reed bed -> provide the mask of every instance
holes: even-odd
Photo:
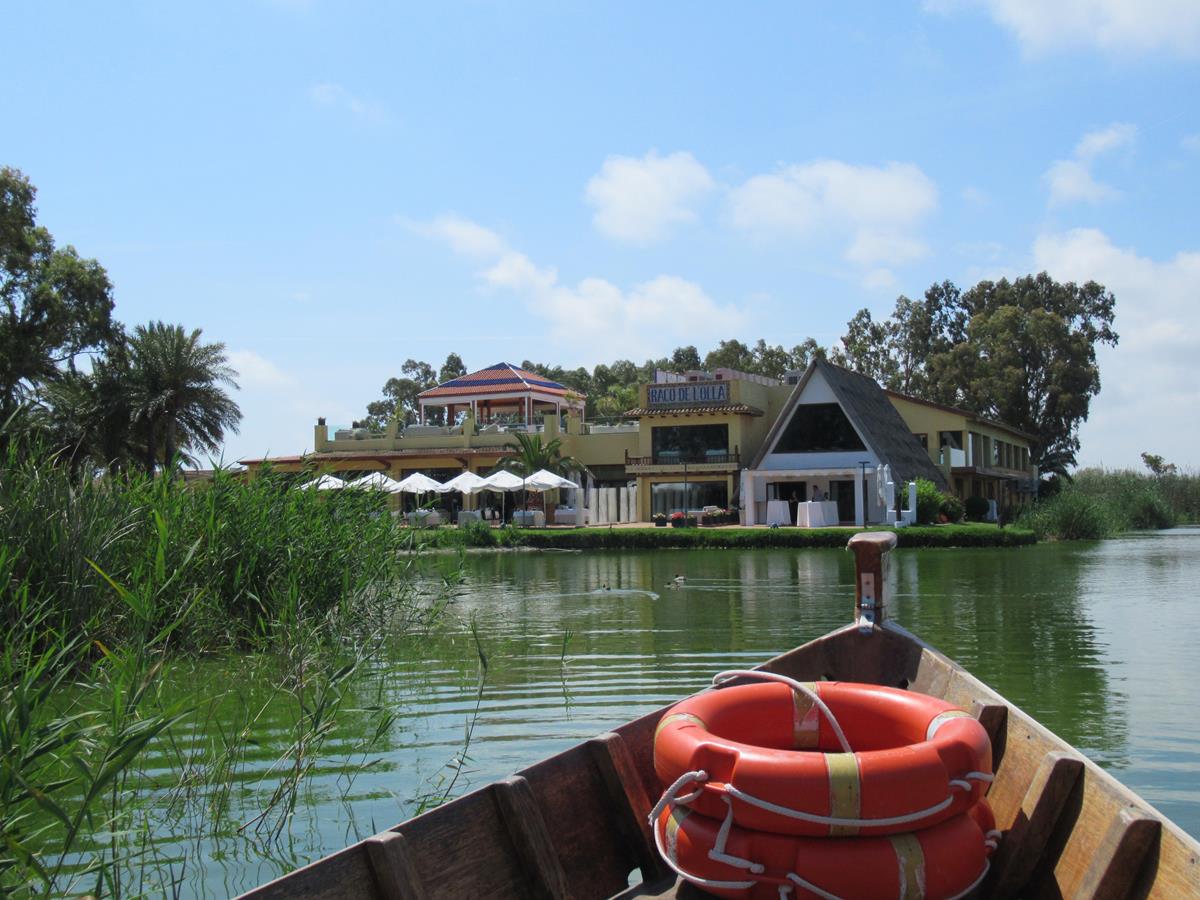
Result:
[[[1155,475],[1127,470],[1108,470],[1092,468],[1082,470],[1056,493],[1041,500],[1022,514],[1019,524],[1036,532],[1040,538],[1067,540],[1101,539],[1129,531],[1167,528],[1180,524],[1200,522],[1200,477],[1193,473]]]
[[[414,570],[421,562],[411,531],[395,526],[383,499],[370,492],[297,490],[294,477],[271,472],[247,482],[223,470],[201,485],[135,475],[113,477],[75,474],[52,455],[12,440],[0,458],[0,738],[0,897],[89,894],[108,897],[176,893],[190,860],[160,858],[156,847],[164,836],[218,831],[267,844],[285,832],[307,779],[322,760],[345,766],[347,789],[393,726],[391,712],[360,697],[362,671],[388,640],[431,626],[451,596],[456,581],[450,574],[429,594],[417,594]],[[224,658],[265,688],[249,703],[236,677],[188,695],[173,672],[189,660]],[[267,766],[249,761],[265,709],[289,728],[287,753]],[[230,822],[229,786],[250,778],[260,781],[261,808]],[[217,727],[212,711],[221,704],[236,706],[235,727]],[[326,745],[339,731],[353,734],[334,750]]]

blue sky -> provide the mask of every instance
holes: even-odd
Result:
[[[6,8],[6,64],[0,68],[0,162],[21,168],[39,189],[40,222],[109,269],[122,322],[176,321],[226,343],[240,377],[244,426],[226,445],[226,459],[308,450],[316,416],[349,423],[410,356],[438,365],[453,350],[471,367],[528,358],[569,367],[659,356],[690,342],[704,352],[725,336],[792,345],[811,335],[828,346],[859,307],[884,317],[901,293],[914,297],[946,277],[965,288],[982,278],[1046,270],[1061,280],[1098,279],[1116,293],[1121,346],[1101,353],[1103,389],[1082,432],[1081,462],[1136,466],[1142,449],[1198,466],[1200,239],[1200,5],[1184,0],[942,0],[920,3],[750,5],[499,3],[402,5],[266,0],[241,3],[28,4]]]

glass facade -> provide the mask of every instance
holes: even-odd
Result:
[[[707,424],[705,425],[669,426],[654,427],[651,432],[653,458],[669,462],[676,459],[697,462],[716,456],[724,456],[729,453],[728,424]]]
[[[707,506],[728,507],[728,489],[726,481],[712,482],[684,482],[655,483],[651,485],[651,514],[668,514],[685,509],[684,499],[686,494],[686,510],[698,511]]]
[[[861,439],[843,412],[840,405],[835,403],[820,404],[803,404],[797,406],[790,421],[780,437],[774,449],[774,453],[814,453],[848,451],[862,451],[866,449]]]

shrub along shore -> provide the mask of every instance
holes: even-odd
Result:
[[[664,528],[598,527],[567,529],[494,529],[484,525],[479,527],[433,529],[418,533],[416,543],[424,547],[478,547],[581,550],[588,549],[658,549],[844,548],[850,536],[863,528]],[[1021,528],[1002,528],[986,524],[955,524],[931,526],[912,526],[895,530],[900,548],[970,547],[1008,547],[1034,544],[1037,539],[1033,531]]]

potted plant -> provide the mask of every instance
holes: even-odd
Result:
[[[656,528],[657,527],[666,527],[667,523],[667,516],[663,513],[652,514],[652,520]]]
[[[687,517],[684,512],[680,511],[672,512],[669,518],[670,524],[672,528],[695,527],[696,523],[695,517]]]

